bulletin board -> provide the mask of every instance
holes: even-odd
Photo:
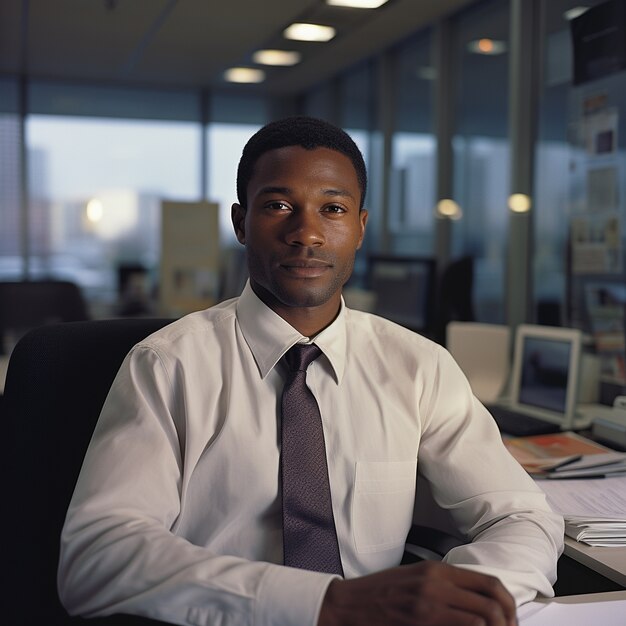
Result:
[[[188,202],[162,201],[162,225],[160,279],[160,307],[162,315],[177,317],[193,311],[204,309],[216,303],[219,287],[220,253],[218,218],[218,204],[209,202]]]
[[[614,396],[626,393],[626,96],[626,71],[616,64],[611,71],[600,75],[587,72],[579,73],[576,86],[570,90],[570,192],[570,235],[568,279],[568,311],[571,325],[582,329],[589,337],[600,364],[600,400],[611,405]],[[579,54],[578,63],[586,61]],[[599,67],[590,61],[587,66]]]

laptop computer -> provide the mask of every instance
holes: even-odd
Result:
[[[502,431],[515,436],[523,436],[568,430],[577,430],[589,427],[592,419],[588,416],[578,415],[576,411],[580,372],[582,341],[581,330],[574,329],[523,324],[518,327],[516,333],[509,398],[487,406]]]

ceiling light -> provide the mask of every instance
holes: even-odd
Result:
[[[468,49],[471,52],[486,55],[498,55],[504,53],[506,50],[506,44],[504,41],[494,40],[487,38],[483,38],[469,42]]]
[[[224,77],[228,82],[241,83],[261,83],[265,78],[265,72],[259,69],[248,68],[244,67],[235,67],[229,69],[224,73]]]
[[[578,17],[587,11],[589,7],[583,6],[578,6],[570,9],[564,12],[563,16],[565,20],[570,21]]]
[[[316,24],[304,23],[292,23],[282,34],[288,39],[302,41],[310,41],[325,42],[330,40],[334,37],[336,33],[335,29],[329,26],[325,26]]]
[[[292,66],[300,62],[301,58],[301,54],[296,51],[290,51],[266,49],[256,51],[253,55],[253,61],[258,64],[274,66]]]
[[[373,9],[378,8],[384,4],[389,0],[326,0],[326,3],[331,6],[337,6],[354,8]]]
[[[456,202],[451,199],[442,199],[437,203],[436,208],[436,215],[439,217],[444,217],[449,218],[455,220],[461,219],[463,215],[461,207]]]
[[[532,203],[530,197],[525,194],[517,193],[511,195],[508,200],[508,205],[511,211],[518,213],[525,213],[529,211]]]

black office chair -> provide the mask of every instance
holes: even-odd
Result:
[[[16,339],[28,330],[48,323],[82,321],[89,319],[88,309],[80,288],[74,282],[59,280],[37,280],[30,281],[0,282],[0,353],[8,352],[10,347],[5,345],[7,333],[11,332]]]
[[[437,300],[435,330],[435,340],[445,346],[446,327],[450,321],[475,321],[475,315],[473,297],[474,275],[474,259],[470,256],[464,256],[451,262],[443,271],[440,282]]]
[[[133,345],[173,320],[143,318],[68,323],[43,326],[27,333],[16,345],[10,360],[5,389],[5,441],[10,442],[9,454],[4,456],[5,499],[9,504],[5,511],[3,536],[8,545],[8,587],[9,609],[15,613],[3,623],[25,626],[45,625],[62,626],[84,621],[79,618],[69,618],[59,601],[56,588],[56,575],[59,553],[59,539],[66,512],[92,432],[113,379],[124,357]],[[433,529],[413,529],[408,542],[426,546],[428,553],[444,553],[459,542]],[[125,626],[161,623],[143,618],[117,615],[95,621],[112,626]],[[415,548],[409,548],[404,562],[415,560]],[[93,624],[95,620],[86,620],[85,624]]]
[[[5,589],[10,619],[3,610],[3,623],[24,626],[63,626],[83,621],[76,618],[70,619],[58,600],[56,581],[60,533],[87,446],[109,388],[124,357],[133,345],[171,321],[163,319],[121,319],[102,321],[74,322],[41,326],[24,335],[12,352],[6,379],[3,411],[5,422],[4,440],[9,443],[3,456],[5,484],[4,540],[8,549],[8,565],[5,569]],[[95,621],[117,626],[159,623],[142,618],[116,616]],[[85,620],[85,624],[93,624],[94,620]]]

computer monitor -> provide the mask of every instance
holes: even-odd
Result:
[[[575,419],[581,354],[582,334],[580,330],[574,329],[533,325],[520,325],[517,329],[511,385],[511,398],[513,407],[559,425],[564,430],[573,428]]]
[[[435,283],[435,260],[428,257],[402,257],[382,255],[371,255],[368,259],[368,289],[376,293],[375,313],[418,332],[427,333],[432,329],[433,313],[435,301],[434,295]]]

